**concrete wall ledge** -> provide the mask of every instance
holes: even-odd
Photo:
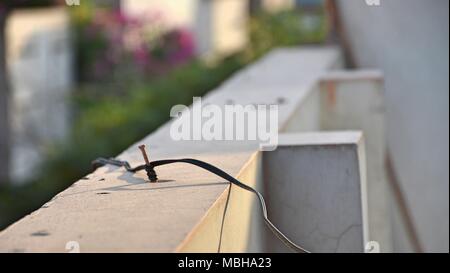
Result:
[[[185,164],[176,164],[157,168],[160,183],[147,183],[145,173],[127,174],[122,168],[102,167],[57,195],[39,209],[15,223],[0,233],[0,252],[67,252],[67,243],[74,241],[79,244],[80,252],[129,252],[218,251],[263,251],[264,247],[259,237],[260,232],[252,232],[259,229],[257,214],[252,212],[255,202],[250,193],[237,193],[227,182],[201,170]],[[230,100],[239,104],[261,103],[272,104],[281,96],[285,98],[279,108],[279,126],[283,128],[306,99],[316,88],[321,77],[331,69],[338,68],[341,63],[339,49],[331,47],[316,48],[308,47],[293,49],[277,49],[256,63],[246,68],[203,98],[204,102],[222,105]],[[257,145],[247,142],[172,141],[169,135],[170,121],[141,141],[135,144],[118,156],[134,165],[143,163],[137,145],[146,143],[152,160],[171,158],[191,157],[210,162],[252,186],[261,189],[258,167],[261,161]],[[231,230],[223,230],[223,215],[227,205],[225,200],[234,195],[228,209],[231,213],[234,205],[239,208],[241,217]],[[237,235],[227,237],[226,233],[232,233]]]

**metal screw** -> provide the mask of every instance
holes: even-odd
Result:
[[[144,145],[140,145],[139,148],[140,149],[144,159],[146,165],[150,165],[150,161],[149,160],[145,149],[145,145],[143,144]]]

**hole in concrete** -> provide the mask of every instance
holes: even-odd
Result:
[[[50,235],[50,233],[44,230],[40,231],[38,231],[31,234],[31,236],[37,236],[41,237]]]
[[[156,184],[161,183],[172,182],[176,180],[166,179],[158,179],[158,181],[156,182],[151,182],[151,184]]]
[[[102,178],[97,181],[106,181],[104,180],[106,179]]]
[[[281,104],[279,105],[285,104],[287,100],[285,99],[287,98],[282,97],[278,97],[277,100],[277,104]]]
[[[95,194],[99,195],[106,195],[111,193],[109,192],[100,192]]]
[[[25,251],[25,249],[13,249],[12,248],[11,253],[24,253]]]

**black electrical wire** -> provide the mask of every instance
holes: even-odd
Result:
[[[253,193],[257,196],[260,202],[264,220],[269,229],[273,232],[275,236],[281,240],[285,245],[294,251],[300,253],[308,253],[310,252],[293,242],[276,227],[268,218],[267,210],[264,198],[261,193],[249,186],[241,182],[222,170],[206,162],[190,158],[158,160],[134,167],[131,167],[127,161],[122,161],[111,158],[110,159],[102,158],[98,158],[91,163],[94,169],[108,164],[123,167],[128,171],[133,173],[138,171],[145,170],[150,181],[155,183],[157,180],[157,176],[154,168],[159,166],[176,163],[188,163],[204,169],[218,176],[243,189]]]

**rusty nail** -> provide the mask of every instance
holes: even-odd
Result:
[[[149,160],[145,149],[145,145],[143,144],[144,145],[140,145],[139,148],[141,151],[146,165],[150,165],[150,161]]]

